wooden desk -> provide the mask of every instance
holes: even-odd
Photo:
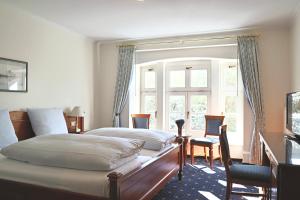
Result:
[[[284,136],[284,134],[272,133],[265,133],[260,135],[260,139],[262,147],[262,165],[271,165],[277,188],[277,200],[300,200],[300,141],[291,140]]]

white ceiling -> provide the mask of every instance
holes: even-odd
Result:
[[[144,0],[143,2],[135,0],[2,0],[12,5],[28,11],[33,14],[54,22],[75,31],[92,38],[103,40],[151,38],[205,33],[248,28],[269,25],[286,24],[293,17],[295,10],[299,3],[299,0]]]

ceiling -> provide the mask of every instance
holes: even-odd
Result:
[[[164,37],[194,34],[198,34],[234,30],[271,25],[283,25],[288,23],[295,13],[295,9],[299,6],[299,0],[146,0],[142,1],[132,0],[0,0],[19,8],[68,28],[72,30],[92,38],[102,40],[135,39]]]

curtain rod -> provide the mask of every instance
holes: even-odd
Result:
[[[235,35],[219,37],[201,38],[187,39],[189,38],[183,39],[176,39],[168,41],[164,41],[142,42],[135,41],[137,42],[131,41],[133,42],[125,42],[122,44],[121,44],[117,46],[135,45],[141,46],[146,45],[151,45],[166,44],[179,43],[192,42],[202,41],[217,40],[235,39],[240,36],[253,36],[258,37],[261,35],[255,34],[251,34],[247,35]]]

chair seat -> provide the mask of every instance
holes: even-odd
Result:
[[[206,137],[202,137],[200,138],[194,138],[190,140],[191,145],[192,144],[201,145],[210,145],[219,143],[219,139],[218,138]]]
[[[234,179],[239,179],[251,181],[258,181],[264,183],[270,183],[271,177],[271,171],[270,167],[265,166],[242,164],[232,164],[229,169],[231,174],[231,177]]]

